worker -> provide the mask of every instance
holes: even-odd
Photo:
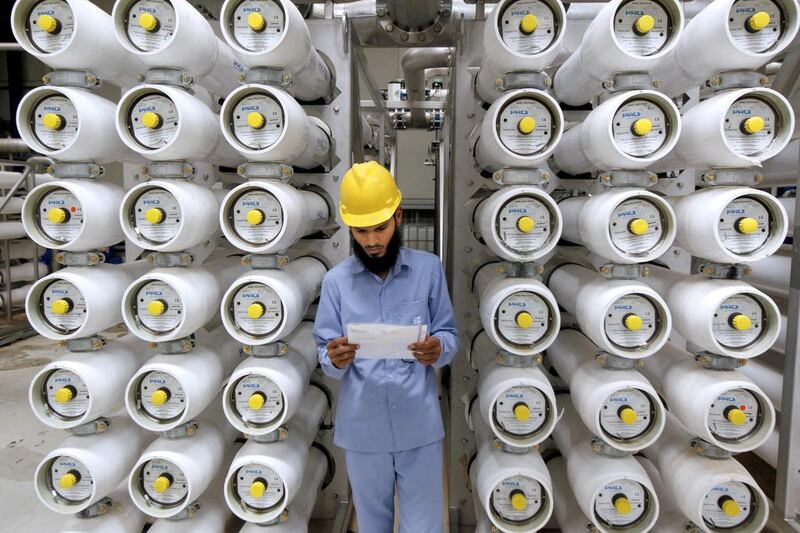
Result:
[[[395,488],[398,496],[401,533],[435,533],[443,531],[443,425],[434,370],[450,364],[457,350],[458,336],[442,264],[436,255],[403,247],[401,242],[402,196],[388,170],[375,162],[353,164],[341,182],[339,208],[342,221],[350,227],[354,255],[332,268],[324,277],[314,330],[320,364],[325,374],[341,381],[336,411],[334,444],[344,449],[359,529],[363,533],[393,533]],[[347,325],[362,324],[426,325],[428,334],[423,340],[409,345],[406,358],[358,358],[359,346],[348,343]]]

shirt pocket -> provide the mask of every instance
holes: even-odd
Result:
[[[391,312],[392,323],[399,325],[410,325],[425,324],[430,326],[430,318],[427,298],[417,299],[399,301]]]

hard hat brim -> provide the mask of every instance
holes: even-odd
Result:
[[[343,222],[349,227],[364,228],[380,225],[391,219],[394,214],[401,203],[402,199],[402,194],[398,194],[395,200],[391,205],[376,212],[365,214],[353,214],[345,212],[340,204],[339,212]]]

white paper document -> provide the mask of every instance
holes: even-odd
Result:
[[[370,324],[360,324],[348,324],[347,329],[347,336],[349,344],[357,344],[361,347],[356,351],[356,357],[373,359],[384,358],[394,359],[415,358],[407,346],[422,341],[427,337],[427,324],[412,325]]]

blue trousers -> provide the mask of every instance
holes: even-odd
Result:
[[[398,493],[400,520],[399,533],[443,533],[443,461],[442,440],[428,445],[398,452],[358,452],[345,450],[347,469],[353,494],[359,533],[393,533],[395,487]]]

